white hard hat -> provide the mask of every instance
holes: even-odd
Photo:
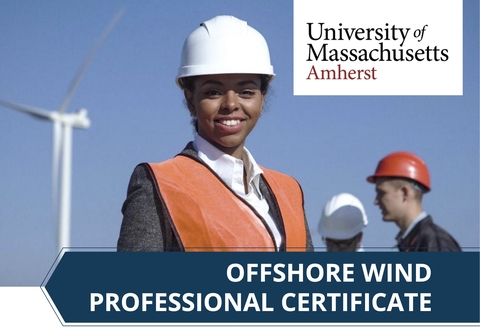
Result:
[[[363,206],[359,199],[348,193],[342,193],[333,197],[324,207],[318,227],[319,233],[325,238],[344,240],[349,239],[357,235],[368,223],[367,217]]]
[[[188,36],[184,43],[182,51],[180,67],[176,78],[176,82],[178,86],[182,87],[178,80],[184,77],[202,75],[243,73],[246,74],[264,74],[273,77],[275,75],[271,64],[268,46],[266,41],[260,33],[246,24],[248,23],[233,16],[220,15],[204,22]]]

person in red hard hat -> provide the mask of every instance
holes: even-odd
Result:
[[[367,177],[367,181],[376,185],[376,196],[374,204],[379,206],[383,216],[383,220],[387,222],[393,222],[401,229],[396,238],[399,251],[404,252],[412,252],[461,251],[461,248],[455,239],[445,230],[434,223],[432,217],[425,212],[422,207],[422,201],[423,195],[431,190],[429,171],[424,161],[415,154],[404,151],[400,151],[389,154],[379,161],[375,173]]]

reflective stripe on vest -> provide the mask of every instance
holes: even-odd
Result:
[[[159,193],[165,204],[180,244],[184,247],[185,251],[275,251],[274,239],[262,218],[244,201],[231,190],[204,165],[191,158],[181,155],[161,163],[148,164],[150,168]],[[293,178],[277,172],[262,168],[264,172],[264,177],[279,207],[285,230],[285,239],[287,251],[306,251],[306,234],[303,207],[303,197],[299,185]]]

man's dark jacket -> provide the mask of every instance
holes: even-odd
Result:
[[[462,251],[461,248],[455,239],[446,231],[434,223],[430,215],[416,224],[414,228],[410,231],[406,237],[399,242],[398,249],[402,252],[451,252]]]

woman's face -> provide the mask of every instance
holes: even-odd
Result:
[[[193,91],[185,89],[185,95],[191,115],[197,118],[198,134],[220,150],[237,158],[241,158],[246,138],[255,126],[262,112],[265,96],[260,90],[261,86],[261,79],[259,75],[251,74],[221,74],[217,75],[206,75],[195,78]]]

